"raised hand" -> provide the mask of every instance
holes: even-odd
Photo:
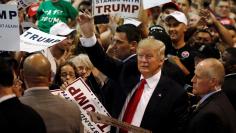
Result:
[[[72,55],[72,48],[70,47],[69,49],[65,50],[62,56],[61,57],[61,58],[56,60],[57,65],[59,66],[67,61]]]
[[[81,12],[77,19],[78,23],[80,27],[81,32],[83,36],[83,37],[88,38],[92,37],[94,34],[94,27],[93,18],[89,12],[90,11],[86,11],[82,13]]]

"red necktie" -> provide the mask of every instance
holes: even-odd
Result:
[[[138,104],[140,100],[144,89],[144,85],[146,84],[146,80],[144,79],[142,79],[140,84],[138,88],[137,88],[135,92],[132,96],[127,106],[124,114],[123,119],[124,122],[131,123],[136,110]],[[120,133],[126,133],[128,132],[124,130],[120,130]]]

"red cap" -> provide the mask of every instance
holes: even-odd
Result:
[[[28,16],[31,17],[32,17],[37,14],[37,11],[39,7],[40,3],[32,3],[28,10]]]

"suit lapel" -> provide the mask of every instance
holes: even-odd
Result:
[[[213,99],[217,96],[223,92],[220,91],[218,92],[217,92],[213,94],[206,99],[194,110],[194,114],[196,114],[198,112],[204,107],[211,101],[213,100],[211,99]]]
[[[167,91],[164,86],[165,82],[165,79],[162,75],[160,79],[160,80],[157,85],[157,86],[154,91],[150,99],[150,101],[149,101],[144,114],[142,122],[142,124],[144,120],[145,122],[145,120],[149,115],[150,114],[154,114],[152,113],[156,110],[154,109],[159,107],[157,106],[161,105],[159,103],[162,101],[160,100],[166,96],[166,91]]]
[[[18,105],[20,102],[17,97],[13,97],[13,98],[8,99],[0,103],[0,106],[3,107],[9,107],[9,105],[13,106],[14,105]]]

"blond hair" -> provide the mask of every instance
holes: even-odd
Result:
[[[165,46],[163,42],[155,39],[153,38],[148,38],[141,40],[138,45],[137,49],[145,47],[148,47],[153,49],[156,50],[157,55],[162,59],[164,60],[165,56]]]
[[[94,67],[89,58],[87,54],[78,54],[80,55],[73,57],[75,58],[70,59],[70,61],[74,63],[76,67],[80,66],[84,66],[90,69],[91,71]]]

